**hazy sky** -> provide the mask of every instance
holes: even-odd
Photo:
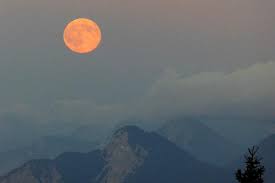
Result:
[[[1,85],[0,100],[0,113],[3,119],[8,115],[34,123],[55,121],[68,121],[74,123],[107,123],[107,121],[116,121],[133,116],[137,117],[142,116],[169,117],[184,115],[206,116],[210,118],[242,119],[273,120],[275,103],[275,22],[274,0],[153,0],[128,1],[124,0],[50,0],[46,1],[38,0],[0,0],[0,20],[1,24],[0,33],[0,81]],[[103,41],[99,49],[94,53],[82,56],[71,53],[63,44],[62,35],[64,27],[71,19],[85,17],[93,19],[102,27]]]

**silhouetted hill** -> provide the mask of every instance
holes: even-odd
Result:
[[[96,148],[97,144],[94,142],[81,139],[82,140],[71,137],[49,136],[48,137],[44,137],[38,140],[34,143],[28,146],[15,149],[4,152],[0,152],[0,175],[9,171],[16,167],[20,166],[25,162],[33,159],[48,158],[54,158],[61,153],[71,151],[88,152]]]
[[[180,147],[196,157],[198,159],[212,164],[219,165],[224,165],[229,162],[233,160],[236,156],[240,154],[240,147],[232,143],[207,126],[200,122],[200,121],[188,118],[183,118],[168,122],[163,126],[159,129],[158,133],[165,137]]]
[[[193,157],[188,153],[184,151],[169,141],[163,138],[156,133],[151,133],[145,134],[142,130],[138,136],[133,136],[137,133],[129,133],[129,142],[134,145],[143,147],[148,154],[146,158],[144,163],[137,169],[136,173],[128,177],[127,181],[132,183],[149,182],[167,183],[168,182],[192,182],[196,183],[201,182],[225,182],[225,174],[222,170],[208,164],[200,162]],[[136,138],[141,137],[143,138]]]
[[[154,182],[161,183],[166,183],[170,182],[177,183],[187,182],[192,183],[204,183],[208,182],[215,183],[226,183],[228,178],[224,170],[199,161],[194,158],[189,154],[156,133],[152,133],[146,132],[134,126],[128,126],[120,129],[115,132],[109,144],[103,150],[99,150],[88,153],[65,153],[52,160],[37,160],[31,161],[16,169],[0,179],[0,183],[90,183],[150,183]]]

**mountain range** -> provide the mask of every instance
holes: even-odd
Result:
[[[241,147],[233,143],[215,131],[204,124],[200,121],[195,119],[185,118],[177,118],[179,119],[169,121],[161,127],[158,131],[158,133],[169,140],[196,157],[198,159],[202,161],[206,162],[220,166],[225,166],[236,158],[241,152]]]
[[[146,132],[134,126],[127,126],[116,131],[112,137],[110,142],[103,149],[94,151],[87,153],[65,153],[54,159],[47,159],[33,160],[26,163],[22,166],[12,171],[6,175],[0,178],[0,183],[90,183],[138,183],[142,182],[146,183],[150,183],[154,182],[163,183],[171,182],[176,183],[188,182],[193,183],[201,183],[210,182],[212,183],[229,182],[231,173],[225,170],[198,160],[190,154],[168,140],[154,132]]]
[[[70,136],[47,136],[39,139],[33,143],[29,145],[2,152],[0,152],[0,175],[6,173],[14,168],[19,166],[28,161],[33,159],[48,158],[54,158],[60,154],[64,152],[88,152],[95,148],[98,144],[95,142],[77,138]]]

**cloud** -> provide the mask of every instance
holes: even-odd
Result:
[[[203,72],[187,76],[182,76],[185,74],[172,70],[168,70],[146,90],[144,95],[137,99],[130,102],[122,102],[118,104],[100,104],[88,98],[68,99],[58,100],[50,104],[40,106],[36,106],[23,104],[16,105],[12,111],[15,116],[22,116],[29,119],[33,118],[36,120],[29,120],[37,122],[41,121],[49,124],[52,121],[77,125],[94,124],[111,124],[131,118],[137,119],[152,118],[160,119],[173,118],[179,116],[189,116],[219,119],[240,119],[265,120],[274,119],[275,115],[275,89],[274,85],[275,77],[275,62],[271,62],[254,64],[246,68],[236,70],[230,73],[222,72]]]
[[[105,139],[105,138],[119,121],[124,119],[128,114],[122,109],[120,105],[106,104],[98,104],[91,100],[83,98],[84,99],[70,99],[58,100],[53,103],[44,105],[26,104],[17,104],[8,108],[0,113],[0,132],[1,136],[0,141],[0,152],[27,145],[45,136],[71,136],[75,134],[74,138],[89,138],[100,141]]]
[[[240,69],[230,73],[218,72],[205,72],[192,75],[188,77],[182,77],[182,73],[171,70],[167,71],[159,80],[155,82],[146,96],[143,102],[142,111],[148,115],[167,117],[171,117],[180,115],[197,116],[203,116],[213,118],[232,118],[263,119],[270,119],[275,117],[275,89],[274,85],[275,77],[275,62],[269,62],[267,63],[256,64],[244,69]]]
[[[19,103],[0,110],[0,123],[2,139],[0,149],[11,148],[14,146],[27,143],[33,139],[37,139],[41,136],[52,135],[67,135],[72,133],[80,127],[87,126],[96,131],[103,129],[107,132],[122,121],[130,119],[130,121],[136,120],[140,125],[157,126],[166,120],[184,116],[189,117],[200,117],[204,119],[217,120],[220,122],[234,120],[242,122],[252,121],[262,125],[258,121],[268,124],[275,119],[275,89],[274,85],[275,77],[275,62],[268,62],[266,63],[254,64],[249,67],[236,70],[230,73],[226,72],[203,72],[187,76],[183,73],[172,70],[168,70],[145,91],[143,96],[130,102],[112,103],[98,103],[90,98],[80,97],[76,99],[68,98],[38,104],[28,103]],[[275,130],[268,127],[272,133]],[[23,134],[15,136],[11,134]]]

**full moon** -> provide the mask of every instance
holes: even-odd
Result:
[[[63,38],[64,36],[64,42],[67,47],[72,51],[77,53],[82,54],[88,53],[94,51],[99,45],[101,41],[102,37],[101,31],[98,25],[93,21],[89,19],[84,18],[80,18],[70,22],[65,28]]]

